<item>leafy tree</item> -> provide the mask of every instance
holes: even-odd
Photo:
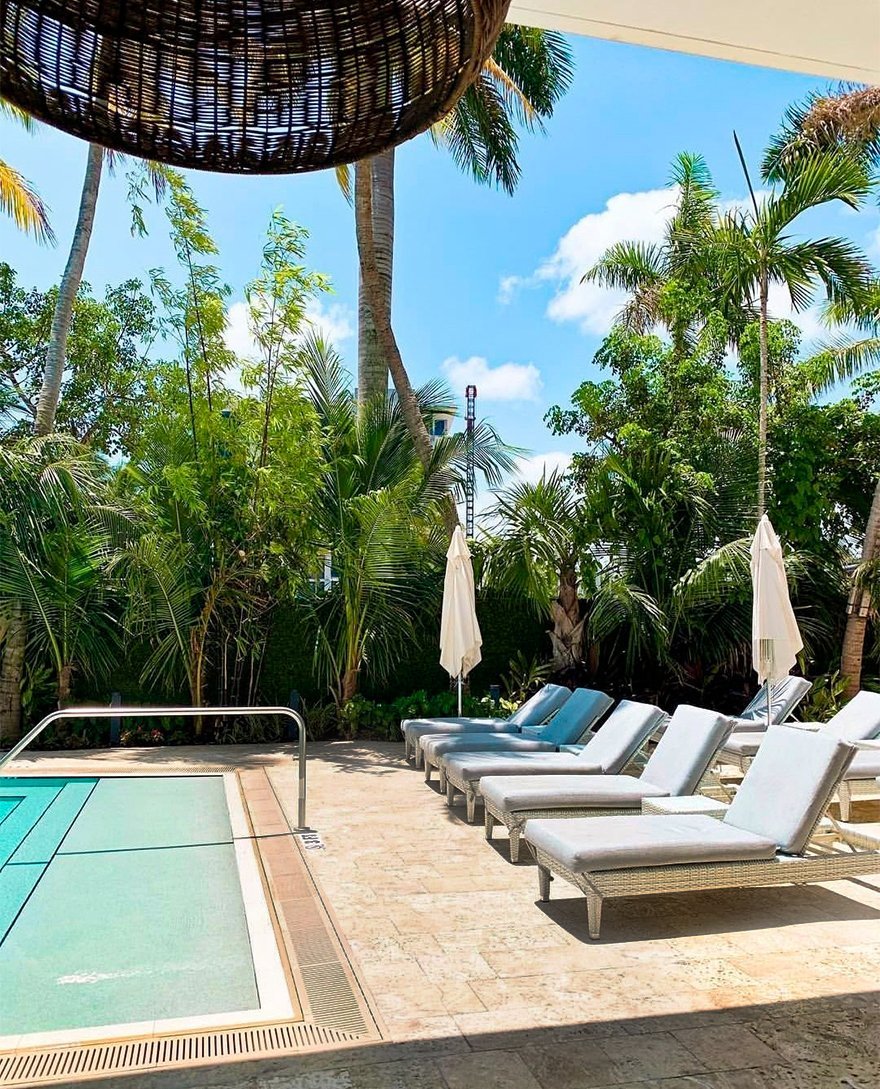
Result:
[[[157,332],[155,305],[136,279],[105,290],[104,299],[95,299],[83,284],[74,306],[67,350],[68,361],[55,426],[80,442],[112,455],[128,452],[150,404],[157,396],[167,365],[149,358]],[[9,434],[22,435],[33,427],[56,294],[20,287],[11,266],[0,264],[0,418]]]
[[[67,365],[67,345],[76,297],[79,291],[92,232],[103,169],[106,160],[113,164],[112,154],[96,144],[89,144],[79,209],[67,260],[59,285],[48,338],[43,377],[34,415],[34,434],[45,435],[54,430],[57,410]],[[167,182],[174,175],[169,169],[158,164],[138,160],[135,172],[142,171],[152,182],[157,200],[163,195]],[[133,214],[133,231],[144,231],[144,222],[141,207],[135,202]],[[129,189],[140,196],[144,193],[144,185],[135,179]]]
[[[271,610],[310,569],[306,517],[315,483],[317,450],[314,417],[301,389],[302,318],[306,300],[324,284],[302,266],[304,234],[277,214],[272,220],[261,273],[250,289],[256,360],[237,360],[224,343],[226,302],[229,292],[209,258],[216,252],[203,213],[186,187],[174,188],[167,208],[174,242],[186,279],[180,288],[158,271],[152,278],[164,309],[161,319],[164,335],[179,346],[179,366],[163,383],[162,402],[143,429],[130,462],[120,473],[120,487],[148,527],[131,548],[125,565],[132,590],[127,622],[134,636],[149,638],[152,648],[143,670],[143,681],[172,690],[185,684],[194,706],[204,706],[211,692],[225,700],[254,701]]]

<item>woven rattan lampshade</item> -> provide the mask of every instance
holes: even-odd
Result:
[[[485,60],[502,25],[509,0],[0,0],[0,95],[53,126],[106,147],[179,166],[243,173],[300,172],[358,160],[397,144],[426,128],[452,106]]]

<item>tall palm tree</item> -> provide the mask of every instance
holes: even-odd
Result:
[[[788,109],[783,126],[771,143],[763,163],[764,176],[772,180],[779,179],[801,159],[829,149],[851,154],[868,169],[875,169],[880,163],[880,87],[843,90],[839,94],[814,95]],[[880,553],[880,477],[878,473],[860,552],[860,562],[853,578],[848,599],[846,625],[841,651],[841,672],[846,680],[845,697],[852,697],[860,688],[867,623],[873,611],[872,597],[864,574],[872,570]],[[874,289],[854,308],[844,308],[843,317],[857,322],[869,335],[862,344],[832,345],[826,354],[829,369],[827,377],[830,383],[880,363],[880,290]]]
[[[873,274],[869,260],[857,246],[842,238],[801,239],[790,234],[797,220],[808,210],[836,201],[857,209],[870,190],[871,181],[863,165],[842,151],[806,155],[780,174],[780,182],[761,202],[752,194],[751,208],[734,207],[723,213],[704,239],[708,267],[717,278],[722,297],[732,308],[758,311],[760,367],[759,388],[757,515],[760,519],[766,510],[768,405],[769,399],[769,290],[774,283],[785,287],[795,310],[803,310],[813,302],[816,287],[821,285],[831,303],[858,298],[867,290]]]
[[[103,170],[105,163],[113,164],[113,156],[97,144],[89,144],[79,208],[67,261],[60,283],[47,346],[43,380],[36,407],[34,433],[39,437],[53,432],[65,368],[67,342],[76,298],[82,280],[85,262],[90,243]],[[164,191],[168,175],[167,167],[145,161],[139,161],[139,166],[150,179],[158,199]]]
[[[487,65],[450,114],[431,129],[434,141],[448,149],[457,163],[482,183],[494,183],[512,193],[519,178],[517,122],[530,131],[540,127],[570,84],[573,70],[570,48],[562,34],[510,25],[504,27]],[[360,265],[359,340],[358,388],[361,405],[386,394],[389,370],[421,461],[425,465],[430,454],[430,440],[421,418],[392,328],[391,315],[394,215],[394,154],[390,152],[355,166],[355,215]],[[456,521],[455,511],[447,505],[445,518],[450,525]],[[351,183],[344,171],[341,180],[344,192],[351,192]]]
[[[674,212],[668,219],[661,242],[656,244],[627,240],[612,245],[582,277],[582,282],[592,282],[611,289],[626,291],[627,299],[617,319],[619,324],[638,334],[648,333],[656,324],[668,328],[676,358],[681,359],[690,349],[709,310],[718,303],[708,290],[705,265],[692,241],[706,235],[716,218],[719,194],[705,160],[699,155],[681,152],[673,163],[668,184],[677,194]],[[667,289],[676,281],[683,283],[695,305],[687,315],[680,305],[672,307],[667,304]]]
[[[39,242],[54,244],[55,238],[49,221],[48,212],[37,192],[26,178],[6,162],[0,158],[0,210],[12,218],[18,228],[36,238]],[[28,131],[32,131],[34,122],[28,114],[0,97],[0,116],[6,116],[18,122]]]

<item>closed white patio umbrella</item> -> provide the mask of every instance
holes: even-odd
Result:
[[[442,608],[440,639],[440,664],[450,675],[458,678],[458,714],[462,714],[462,682],[472,668],[480,662],[482,638],[476,615],[474,578],[471,556],[462,528],[457,525],[448,548]]]
[[[790,600],[781,545],[769,519],[765,514],[760,520],[750,548],[753,595],[752,638],[753,664],[760,683],[767,682],[767,704],[768,726],[771,718],[772,684],[788,675],[803,644]]]

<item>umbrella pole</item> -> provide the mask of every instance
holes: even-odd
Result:
[[[459,718],[462,714],[462,676],[461,672],[458,676],[458,712]]]
[[[771,725],[771,713],[772,691],[772,682],[768,677],[767,684],[767,724],[768,730]]]

